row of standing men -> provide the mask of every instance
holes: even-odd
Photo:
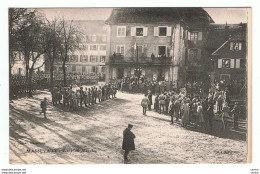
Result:
[[[85,89],[81,86],[82,87],[76,89],[75,91],[72,87],[72,86],[65,88],[60,88],[56,87],[51,91],[52,97],[52,101],[53,105],[57,105],[62,103],[65,108],[69,108],[69,111],[74,111],[78,109],[79,107],[83,107],[83,103],[86,107],[97,104],[97,102],[101,102],[112,98],[115,98],[117,92],[117,88],[116,85],[112,84],[107,84],[98,87],[94,86],[90,87],[85,87]]]

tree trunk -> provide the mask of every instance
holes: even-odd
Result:
[[[28,83],[28,97],[32,97],[32,78],[33,70],[31,69],[29,70]]]
[[[66,78],[66,71],[65,62],[64,60],[62,65],[64,78],[63,81],[64,79],[63,83],[64,81],[64,86],[65,88],[67,83]]]
[[[53,74],[54,74],[53,71],[54,71],[53,62],[52,64],[50,60],[50,89],[52,90],[54,85]]]

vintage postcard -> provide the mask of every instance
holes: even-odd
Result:
[[[9,129],[10,133],[9,142],[10,164],[206,164],[237,164],[250,163],[252,158],[251,143],[251,8],[230,8],[152,7],[129,8],[9,8]]]

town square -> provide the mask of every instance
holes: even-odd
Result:
[[[103,20],[78,18],[73,20],[57,14],[72,14],[76,9],[55,9],[51,9],[9,8],[9,151],[11,164],[227,164],[248,163],[248,34],[247,7],[236,10],[245,17],[239,21],[221,23],[216,21],[216,11],[230,12],[227,8],[180,8],[174,7],[144,8],[98,8],[99,12],[105,15]],[[77,9],[81,13],[90,9]],[[94,18],[99,13],[91,13]]]

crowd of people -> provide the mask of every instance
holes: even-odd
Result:
[[[28,83],[29,85],[28,79],[24,76],[18,75],[14,75],[11,77],[10,86],[10,97],[13,98],[20,96],[22,95],[20,94],[26,94],[30,91]],[[97,84],[99,79],[97,75],[93,74],[86,75],[84,74],[68,73],[66,76],[67,83],[68,85],[72,84],[85,85],[93,85]],[[32,77],[31,84],[31,91],[34,92],[37,90],[46,89],[50,88],[50,75],[45,73],[38,73],[40,74],[36,74]],[[53,79],[53,84],[58,86],[62,86],[64,82],[63,81],[63,74],[54,74]]]
[[[54,106],[56,106],[62,104],[64,107],[69,109],[69,111],[75,111],[79,109],[79,107],[84,107],[82,106],[88,107],[96,104],[116,97],[117,89],[116,85],[112,84],[109,83],[102,86],[98,86],[98,87],[94,86],[88,87],[79,87],[73,88],[72,86],[68,87],[54,87],[51,92],[52,96],[52,102]]]
[[[183,88],[178,91],[167,91],[155,94],[154,101],[152,91],[148,90],[141,102],[141,106],[143,107],[143,114],[146,115],[146,109],[151,110],[151,106],[154,105],[154,110],[161,114],[166,114],[171,116],[171,122],[172,124],[180,119],[183,127],[187,126],[191,124],[199,126],[205,129],[209,128],[210,132],[213,128],[213,119],[215,116],[221,120],[223,129],[227,129],[227,120],[232,118],[234,130],[238,128],[238,120],[241,110],[238,102],[235,102],[232,109],[230,104],[231,102],[228,91],[223,88],[221,91],[213,86],[214,90],[210,89],[208,96],[204,97],[206,95],[191,95],[187,92],[186,88]],[[173,120],[175,116],[175,121]]]

